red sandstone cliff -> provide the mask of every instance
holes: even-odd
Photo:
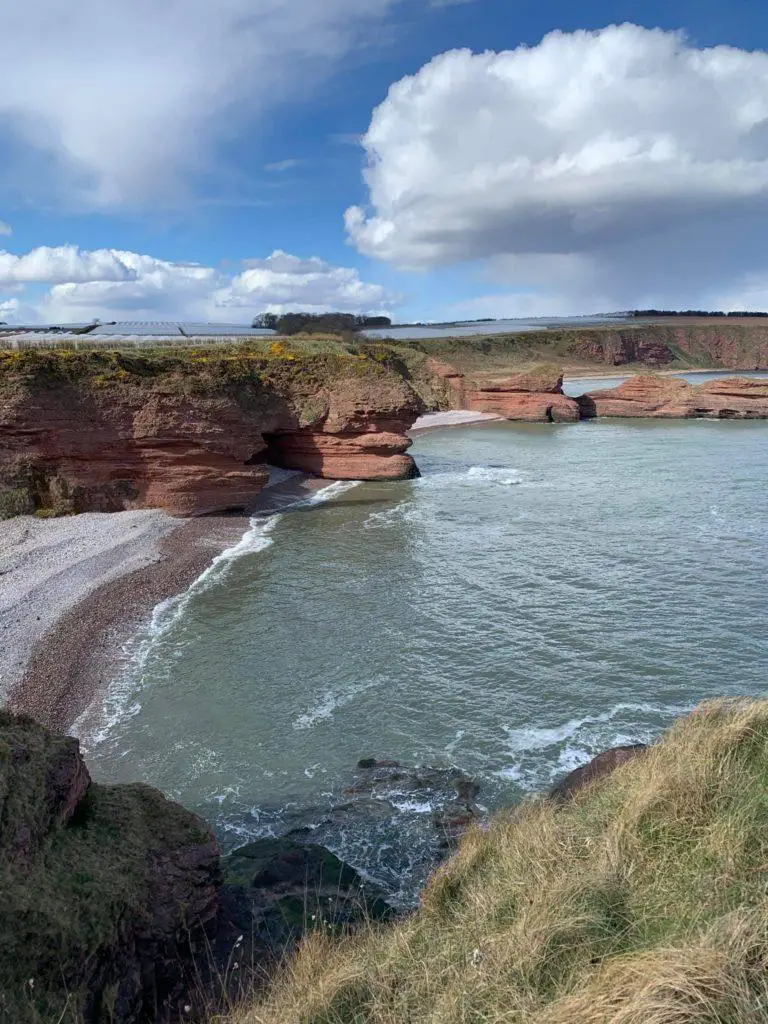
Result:
[[[693,385],[683,380],[651,374],[634,376],[618,387],[587,393],[578,399],[582,418],[605,417],[704,418],[726,418],[747,419],[768,418],[768,381],[737,377],[729,378]]]
[[[510,420],[533,422],[571,422],[579,420],[579,409],[577,403],[562,393],[563,375],[561,369],[550,367],[540,367],[526,373],[520,373],[502,380],[477,381],[467,387],[465,407],[472,411],[496,413]]]
[[[115,353],[21,353],[0,354],[0,491],[12,512],[48,508],[58,511],[110,511],[139,507],[159,507],[179,515],[194,515],[247,506],[269,479],[265,459],[330,478],[385,479],[409,477],[416,472],[405,433],[424,409],[424,403],[404,378],[373,360],[359,357],[318,357],[275,359],[245,355],[230,358],[213,355],[123,357]]]
[[[493,413],[510,420],[532,422],[572,422],[580,419],[578,403],[562,394],[563,374],[561,369],[551,366],[540,366],[528,372],[522,372],[503,379],[485,377],[472,380],[464,377],[457,369],[445,362],[433,359],[428,364],[432,372],[443,378],[449,386],[456,407],[478,412]]]

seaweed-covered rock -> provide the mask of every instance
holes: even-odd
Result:
[[[135,1024],[166,1021],[183,1012],[197,959],[205,956],[207,933],[216,922],[220,881],[218,848],[209,827],[200,819],[144,785],[102,786],[91,783],[76,740],[54,735],[32,720],[0,711],[0,1020],[20,1024],[64,1020],[87,1024]]]

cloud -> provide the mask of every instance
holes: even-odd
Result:
[[[283,172],[296,167],[302,163],[301,159],[293,158],[283,160],[265,165],[265,170],[271,172]]]
[[[5,319],[24,319],[67,322],[86,321],[96,317],[105,320],[185,319],[203,321],[248,322],[255,314],[267,310],[278,312],[293,310],[321,311],[380,312],[396,305],[399,298],[379,285],[362,281],[357,269],[334,266],[316,257],[304,259],[277,250],[269,258],[244,261],[241,270],[234,275],[206,265],[170,261],[122,250],[84,250],[69,246],[56,248],[42,247],[23,254],[0,253],[0,288],[20,292],[29,284],[52,285],[37,302],[27,299],[23,307],[18,299],[0,300]]]
[[[18,315],[20,308],[20,302],[16,299],[0,299],[0,322],[6,322],[7,317],[11,321],[18,319]]]
[[[0,73],[0,150],[5,181],[16,180],[28,193],[34,185],[47,196],[56,190],[89,204],[142,203],[156,196],[172,197],[197,174],[211,171],[219,145],[250,129],[267,108],[306,93],[318,79],[331,73],[348,51],[371,44],[373,27],[399,0],[222,0],[218,3],[202,0],[32,0],[0,4],[0,37],[4,42]]]
[[[84,251],[74,246],[49,247],[42,246],[19,256],[6,251],[0,251],[0,287],[39,282],[48,283],[65,282],[120,281],[136,279],[137,271],[131,258],[133,254],[104,249],[91,251]]]
[[[356,269],[333,266],[318,258],[302,259],[278,250],[266,259],[249,261],[246,269],[213,295],[215,308],[223,311],[252,310],[256,307],[278,313],[293,309],[315,312],[338,310],[353,312],[381,312],[397,305],[398,297],[388,292],[380,285],[363,282]]]
[[[0,236],[12,236],[12,228],[8,224],[1,220],[0,221]]]
[[[551,33],[536,46],[498,53],[447,52],[392,86],[385,101],[375,110],[363,143],[368,155],[369,208],[351,207],[345,217],[350,238],[361,251],[406,267],[423,269],[477,260],[495,284],[514,287],[517,294],[539,296],[540,313],[555,299],[588,309],[665,302],[682,304],[727,288],[747,274],[768,269],[763,240],[768,226],[768,54],[723,47],[701,50],[688,45],[683,35],[626,24],[595,32]]]

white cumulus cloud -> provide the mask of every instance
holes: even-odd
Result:
[[[0,298],[0,322],[5,322],[18,320],[18,315],[20,308],[20,304],[18,299],[4,299]]]
[[[333,266],[318,258],[302,259],[278,250],[266,259],[249,261],[246,269],[214,294],[216,308],[233,312],[261,307],[265,310],[278,313],[293,309],[315,312],[338,310],[357,312],[378,312],[392,307],[398,300],[380,285],[363,282],[357,269]]]
[[[27,0],[0,4],[0,141],[4,180],[14,173],[27,192],[36,183],[46,196],[57,186],[66,195],[95,205],[144,201],[159,194],[169,196],[197,172],[210,171],[219,144],[252,130],[265,108],[304,94],[316,80],[332,72],[346,53],[370,43],[375,25],[399,0],[166,0]]]
[[[50,286],[39,300],[25,297],[24,307],[16,297],[0,301],[5,320],[34,319],[44,321],[133,320],[179,319],[206,321],[247,322],[256,314],[267,310],[279,313],[290,310],[321,311],[380,312],[394,307],[400,299],[379,285],[363,281],[357,269],[332,265],[316,257],[304,259],[278,250],[266,259],[244,260],[240,272],[232,274],[203,264],[178,262],[122,250],[82,250],[70,245],[56,248],[40,247],[24,254],[0,253],[0,288],[21,294],[29,284]]]
[[[104,249],[88,251],[74,246],[55,247],[41,246],[19,256],[6,251],[0,251],[0,287],[37,282],[43,283],[105,281],[121,281],[134,279],[137,275],[133,254]]]
[[[681,34],[624,24],[593,32],[551,33],[535,47],[476,54],[464,49],[445,53],[392,86],[386,99],[374,112],[363,143],[368,155],[369,208],[353,207],[345,214],[348,233],[360,251],[409,267],[426,268],[480,259],[496,287],[514,285],[523,305],[547,313],[547,301],[589,309],[661,302],[686,303],[724,292],[746,275],[768,268],[763,242],[768,224],[768,54],[723,46],[697,50]]]

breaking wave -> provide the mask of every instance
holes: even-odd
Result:
[[[159,603],[154,607],[150,620],[140,633],[124,646],[121,659],[125,665],[125,669],[107,691],[98,718],[98,725],[93,727],[93,706],[89,707],[76,721],[72,728],[72,734],[80,738],[84,748],[96,746],[104,742],[117,724],[141,712],[141,705],[138,696],[142,688],[148,662],[160,643],[169,635],[185,614],[192,601],[225,580],[232,566],[240,559],[266,551],[275,542],[272,535],[287,509],[315,506],[330,501],[358,485],[360,481],[336,481],[306,497],[293,502],[281,512],[252,517],[248,530],[236,544],[215,556],[210,564],[192,583],[186,590]]]

